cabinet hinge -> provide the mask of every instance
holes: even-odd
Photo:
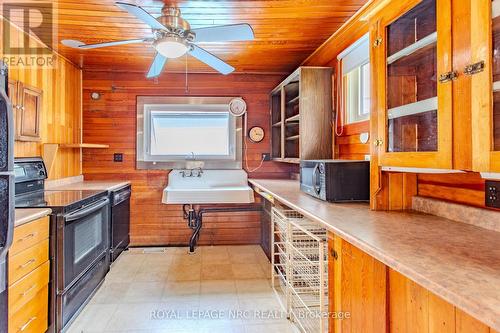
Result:
[[[440,75],[439,80],[440,83],[444,83],[452,81],[457,79],[458,78],[458,74],[454,71],[451,71]]]
[[[465,67],[464,72],[465,75],[473,75],[484,71],[485,66],[485,62],[483,61],[481,61],[476,63],[468,65]]]
[[[383,39],[379,37],[380,38],[375,39],[375,41],[373,43],[373,47],[377,47],[381,45],[383,41]]]
[[[383,145],[383,140],[381,139],[377,139],[374,141],[374,145],[378,147]]]

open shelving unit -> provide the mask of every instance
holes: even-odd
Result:
[[[43,159],[47,169],[49,176],[56,160],[59,149],[78,149],[85,148],[100,149],[104,149],[109,148],[109,145],[101,144],[76,143],[68,144],[48,143],[44,143],[43,146]]]
[[[325,67],[300,67],[271,92],[271,132],[272,150],[271,155],[273,160],[288,163],[299,163],[301,159],[322,159],[331,158],[331,141],[332,97],[331,93],[332,81],[332,69]],[[307,140],[300,133],[312,133],[306,136]]]

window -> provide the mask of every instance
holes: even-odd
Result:
[[[370,75],[369,52],[369,39],[367,34],[339,55],[338,59],[341,64],[342,72],[342,94],[344,110],[346,118],[346,123],[353,123],[361,121],[368,120],[370,115]]]
[[[186,167],[186,161],[193,160],[204,161],[204,168],[221,169],[237,169],[242,167],[242,122],[241,117],[235,117],[230,114],[228,107],[231,97],[174,97],[152,96],[139,96],[137,100],[137,169],[177,169]]]
[[[149,139],[150,155],[155,156],[169,156],[174,157],[178,156],[189,157],[203,156],[204,157],[213,157],[218,156],[227,158],[230,154],[230,120],[229,112],[185,112],[153,111],[150,118],[151,124],[151,129]]]

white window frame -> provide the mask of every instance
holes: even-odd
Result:
[[[367,64],[371,66],[369,59],[369,34],[366,34],[347,48],[337,56],[337,58],[342,69],[340,72],[341,78],[341,91],[342,107],[341,111],[346,119],[346,124],[350,124],[365,121],[370,119],[370,112],[363,114],[362,112],[365,106],[364,95],[364,79],[363,67]],[[347,75],[353,71],[357,71],[357,94],[358,92],[356,112],[348,109],[348,89],[350,88],[348,82]],[[370,87],[370,82],[368,82],[368,87]]]

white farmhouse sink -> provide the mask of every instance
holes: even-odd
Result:
[[[168,186],[164,189],[163,194],[162,203],[169,204],[207,204],[230,203],[254,203],[254,198],[253,191],[248,185],[247,173],[243,170],[204,170],[200,177],[183,177],[182,170],[173,170],[169,173],[168,180]],[[197,171],[192,171],[196,175]],[[187,174],[190,174],[188,169]]]

